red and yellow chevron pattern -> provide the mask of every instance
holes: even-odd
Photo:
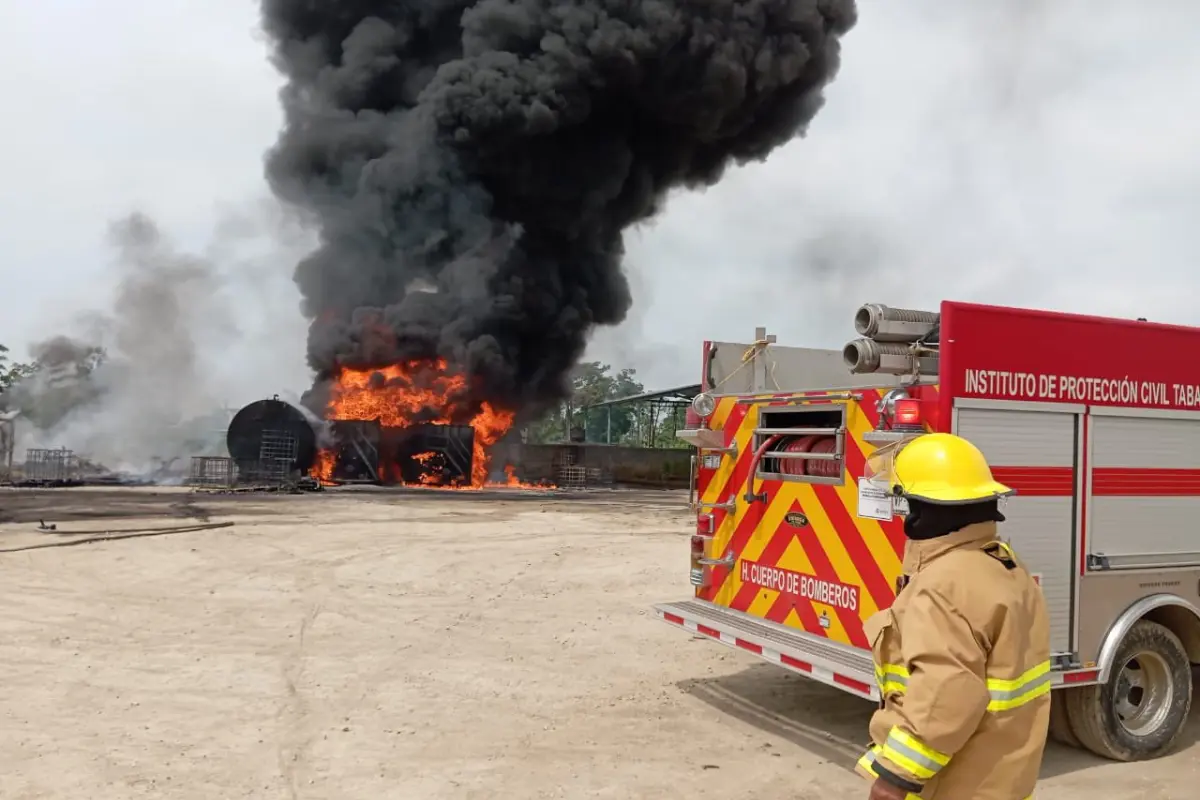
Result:
[[[877,404],[885,390],[855,390],[858,400],[820,399],[826,392],[806,394],[814,401],[844,403],[846,410],[844,481],[839,485],[754,479],[754,493],[766,493],[768,501],[748,503],[744,498],[747,474],[753,457],[753,433],[758,424],[759,407],[797,401],[795,393],[754,396],[760,403],[747,403],[748,397],[722,396],[706,427],[723,432],[726,447],[736,444],[736,454],[724,454],[717,469],[699,468],[697,487],[703,513],[712,513],[714,537],[708,554],[715,559],[731,551],[738,558],[731,569],[713,566],[708,585],[697,589],[698,598],[856,647],[868,647],[862,623],[877,610],[890,606],[901,567],[905,539],[900,519],[885,523],[857,517],[857,480],[864,472],[866,457],[875,449],[862,438],[878,424]],[[936,401],[936,387],[923,387],[922,400]],[[714,506],[731,501],[737,503],[732,513]]]

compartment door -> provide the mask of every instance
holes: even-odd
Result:
[[[955,412],[955,432],[974,443],[989,461],[996,479],[1017,490],[1017,495],[1002,501],[1001,510],[1007,521],[1000,526],[1001,535],[1011,543],[1032,573],[1039,577],[1048,605],[1052,650],[1057,653],[1071,652],[1074,606],[1076,503],[1080,415],[1073,406],[1036,411],[1004,407],[1004,403],[975,404],[959,400]]]
[[[1102,556],[1106,569],[1152,569],[1200,566],[1200,540],[1193,534],[1200,515],[1200,423],[1194,413],[1173,417],[1121,416],[1121,409],[1093,409],[1091,418],[1090,499],[1086,547],[1094,570],[1096,559]]]

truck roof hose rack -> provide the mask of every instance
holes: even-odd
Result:
[[[843,358],[850,371],[855,374],[874,373],[878,372],[897,375],[936,375],[938,371],[938,358],[933,352],[922,347],[904,343],[881,343],[868,338],[853,340],[843,348]]]
[[[908,309],[892,308],[882,304],[868,303],[860,307],[855,314],[855,329],[859,335],[880,343],[906,343],[924,340],[938,325],[940,318],[940,313]]]
[[[940,313],[911,309],[893,308],[879,303],[866,303],[857,310],[854,319],[856,331],[863,337],[847,344],[843,349],[843,360],[852,374],[879,373],[917,377],[937,374],[940,325]]]

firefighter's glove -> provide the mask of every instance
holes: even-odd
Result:
[[[881,778],[875,780],[871,787],[868,800],[905,800],[911,795],[905,790]]]

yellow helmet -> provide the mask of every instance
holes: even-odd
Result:
[[[962,437],[945,433],[933,433],[920,436],[903,446],[895,456],[890,478],[891,490],[907,497],[935,504],[952,505],[982,501],[1013,494],[1013,490],[995,480],[984,456],[977,447]]]

